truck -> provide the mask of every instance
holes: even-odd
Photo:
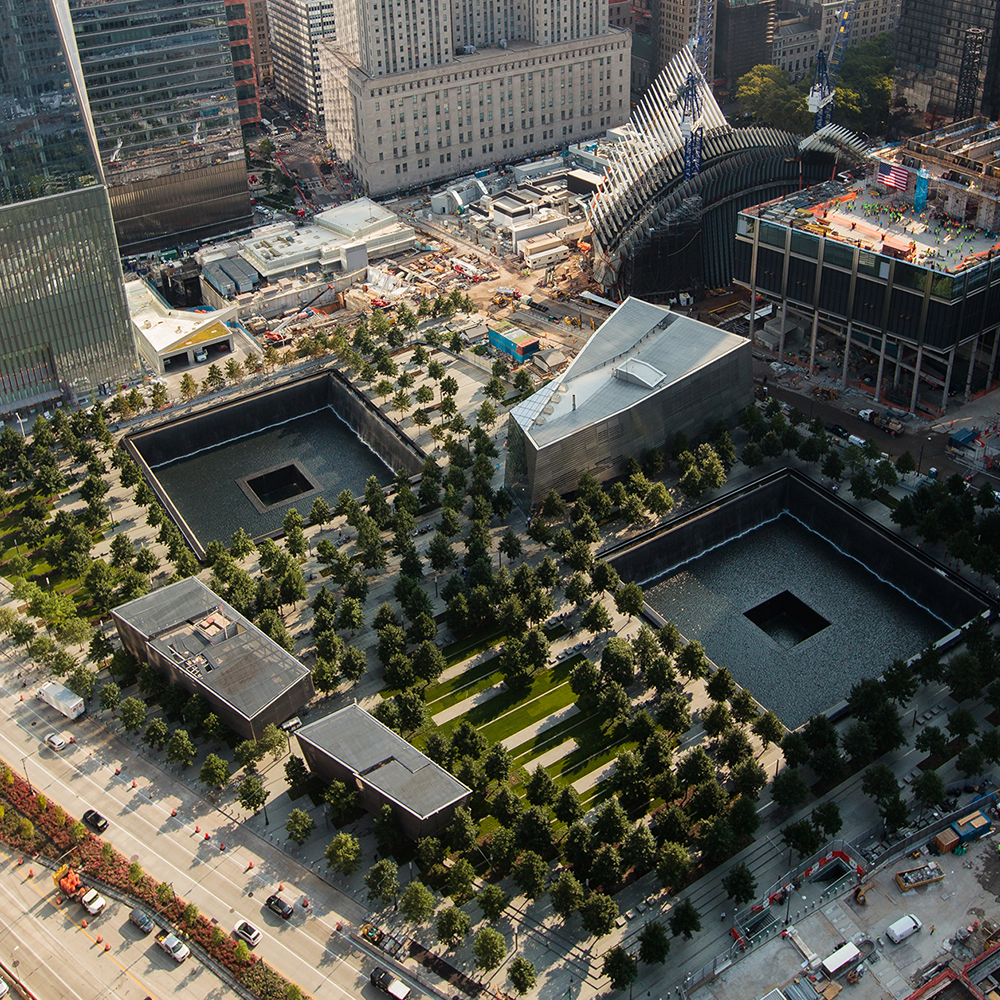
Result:
[[[497,294],[503,296],[516,300],[521,299],[521,293],[519,289],[515,287],[499,286],[496,290]]]
[[[191,954],[190,949],[172,933],[159,935],[156,940],[157,945],[165,952],[173,958],[178,964],[184,962]]]
[[[377,967],[370,973],[370,981],[373,986],[396,1000],[406,1000],[410,995],[411,991],[400,979],[381,967]]]
[[[901,422],[892,418],[887,414],[881,414],[873,409],[865,409],[858,412],[859,418],[867,421],[894,437],[897,437],[903,433],[905,429]]]
[[[61,684],[53,681],[43,684],[36,692],[36,697],[52,707],[69,719],[75,719],[85,712],[85,704],[83,699]]]
[[[80,879],[77,873],[69,865],[63,865],[52,876],[54,884],[67,899],[78,901],[92,917],[98,915],[106,908],[106,900],[92,887],[86,886]]]

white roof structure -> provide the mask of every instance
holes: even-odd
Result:
[[[511,415],[539,448],[628,409],[647,396],[670,387],[701,368],[746,344],[742,337],[630,296],[593,334],[569,367],[559,376],[511,410]]]
[[[414,228],[401,222],[395,214],[367,198],[361,198],[317,214],[311,224],[298,226],[292,222],[268,226],[254,232],[251,238],[240,243],[240,256],[266,279],[317,266],[322,267],[338,265],[347,269],[349,251],[359,251],[363,247],[366,255],[359,266],[364,266],[368,261],[412,248],[417,242]],[[351,261],[357,261],[356,254],[350,253]]]
[[[227,336],[232,332],[223,325],[237,316],[238,306],[234,304],[223,309],[211,311],[197,311],[171,308],[143,279],[138,278],[126,281],[125,286],[130,314],[136,333],[146,341],[157,354],[181,349]]]

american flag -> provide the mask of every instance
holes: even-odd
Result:
[[[905,190],[908,182],[908,172],[902,167],[880,161],[878,169],[878,180],[887,186]]]

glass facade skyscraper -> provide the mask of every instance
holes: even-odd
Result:
[[[108,184],[119,245],[123,254],[146,252],[201,239],[251,224],[252,216],[241,129],[238,84],[256,93],[250,41],[245,41],[250,65],[241,59],[238,69],[248,77],[240,83],[235,79],[227,7],[223,0],[68,0],[100,156]]]
[[[125,294],[108,193],[104,186],[65,0],[0,0],[0,413],[64,398],[85,400],[101,382],[116,382],[137,373],[137,356]]]

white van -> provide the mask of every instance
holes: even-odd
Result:
[[[899,944],[922,928],[922,923],[914,914],[909,914],[900,918],[894,922],[886,929],[886,936],[894,943]]]

